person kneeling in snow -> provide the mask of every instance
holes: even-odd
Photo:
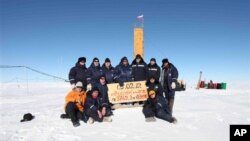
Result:
[[[176,118],[172,117],[170,110],[168,106],[164,97],[160,95],[156,94],[157,93],[153,90],[150,90],[148,93],[149,97],[143,106],[143,113],[146,119],[146,122],[152,122],[157,120],[153,117],[156,117],[162,119],[171,123],[177,123],[177,122]]]
[[[93,87],[93,89],[87,93],[87,99],[85,105],[86,110],[86,114],[89,118],[87,122],[90,124],[93,124],[95,120],[96,121],[101,122],[103,121],[108,122],[112,122],[112,120],[110,116],[113,115],[110,113],[112,113],[108,107],[108,101],[106,101],[102,100],[99,94],[99,89],[97,87]]]
[[[61,117],[62,118],[70,118],[72,122],[74,127],[76,127],[80,125],[79,120],[84,120],[82,121],[87,122],[87,119],[84,112],[84,105],[86,98],[86,94],[84,90],[83,92],[83,86],[82,82],[77,82],[75,86],[76,87],[72,89],[65,98],[65,110],[66,114],[62,114]]]

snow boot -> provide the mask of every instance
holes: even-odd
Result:
[[[68,114],[61,114],[60,118],[63,119],[69,119],[70,118]]]
[[[172,120],[174,120],[170,123],[177,124],[177,119],[174,117],[172,117]]]
[[[87,122],[89,124],[93,124],[94,123],[94,119],[90,117],[89,118]]]
[[[144,120],[147,122],[155,122],[157,120],[153,117],[148,117]]]
[[[76,127],[80,126],[80,123],[78,122],[73,122],[73,126]]]
[[[109,116],[107,116],[103,118],[103,122],[112,122],[112,118]]]

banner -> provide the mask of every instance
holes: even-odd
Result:
[[[139,101],[143,101],[147,100],[148,97],[147,90],[145,83],[145,81],[136,81],[134,82],[125,82],[123,87],[120,87],[119,83],[109,84],[108,85],[108,93],[109,101],[114,104],[117,103],[123,103]]]

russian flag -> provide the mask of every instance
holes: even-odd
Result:
[[[138,21],[139,20],[143,20],[143,15],[139,15],[141,16],[137,16]]]

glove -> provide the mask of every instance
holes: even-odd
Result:
[[[75,88],[75,84],[73,82],[71,85],[72,90],[73,89]]]
[[[88,84],[87,87],[87,91],[90,91],[92,89],[92,85],[90,84]]]
[[[124,82],[120,81],[119,83],[120,87],[123,87],[124,86]]]
[[[176,88],[176,83],[174,82],[171,83],[171,88],[174,89]]]

